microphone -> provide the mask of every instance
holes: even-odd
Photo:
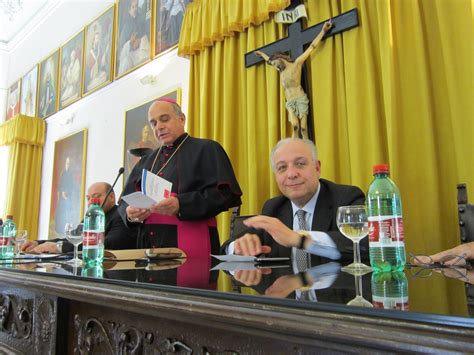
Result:
[[[124,167],[121,167],[119,170],[114,182],[111,186],[107,193],[106,194],[104,199],[101,205],[101,207],[102,209],[104,205],[111,192],[112,192],[116,183],[118,179],[124,172]]]

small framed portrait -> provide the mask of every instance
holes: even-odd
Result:
[[[58,87],[59,49],[52,54],[40,63],[40,71],[38,105],[37,113],[40,118],[46,118],[53,114],[57,111]]]
[[[59,108],[61,109],[80,99],[82,91],[81,83],[82,85],[83,58],[84,36],[84,30],[82,30],[61,47],[60,56],[61,60],[60,67],[60,93]]]
[[[8,88],[7,95],[7,101],[6,120],[8,120],[14,117],[20,113],[20,98],[21,84],[21,80],[18,80]]]
[[[61,139],[55,142],[54,152],[53,171],[51,194],[51,200],[49,226],[49,238],[55,238],[64,234],[64,230],[66,223],[79,223],[83,216],[84,204],[84,189],[87,143],[87,130],[85,129]]]
[[[113,58],[112,54],[114,26],[114,10],[115,6],[111,6],[87,26],[85,30],[85,52],[84,59],[85,63],[84,70],[84,77],[83,94],[86,95],[111,82],[112,78],[112,62]]]
[[[126,181],[136,163],[140,160],[141,155],[145,153],[147,149],[155,150],[159,145],[154,135],[153,131],[148,122],[148,109],[155,100],[159,98],[169,98],[175,100],[179,103],[181,102],[181,92],[180,87],[172,91],[148,101],[126,111],[125,116],[124,159],[124,182]]]
[[[21,114],[28,116],[35,117],[36,113],[38,85],[38,65],[34,65],[36,66],[28,72],[22,79],[22,86],[21,99],[20,110]]]
[[[151,35],[152,0],[118,0],[118,14],[116,42],[115,67],[115,77],[120,77],[149,61],[151,56],[151,47],[150,45]]]
[[[156,56],[173,47],[176,46],[179,40],[180,33],[186,7],[192,0],[156,0],[155,11],[156,26],[155,29],[155,51],[154,55]]]

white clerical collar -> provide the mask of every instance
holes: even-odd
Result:
[[[291,201],[292,208],[293,212],[293,216],[295,216],[296,212],[297,211],[301,209],[308,213],[312,215],[314,212],[317,201],[319,194],[321,186],[321,184],[318,184],[318,188],[317,190],[310,200],[301,208],[299,207]]]

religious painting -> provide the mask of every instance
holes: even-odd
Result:
[[[53,114],[57,111],[58,78],[59,56],[59,51],[57,50],[52,54],[40,63],[39,95],[37,113],[40,118],[46,118]]]
[[[66,223],[77,223],[83,218],[84,202],[84,186],[86,159],[87,137],[87,130],[85,129],[63,138],[55,142],[51,195],[51,201],[49,225],[49,239],[60,237],[64,234],[64,230]]]
[[[87,26],[85,30],[85,57],[83,94],[86,95],[107,84],[112,81],[112,55],[114,19],[114,6],[111,6]]]
[[[36,66],[28,72],[22,79],[22,87],[21,98],[20,111],[22,115],[34,117],[36,116],[36,110],[38,82],[38,65],[34,65]]]
[[[126,181],[132,169],[140,159],[140,155],[144,153],[147,148],[154,150],[159,146],[152,129],[148,122],[148,109],[155,100],[159,98],[169,98],[175,100],[180,104],[181,98],[181,90],[178,88],[166,94],[159,96],[136,107],[126,111],[125,116],[125,128],[124,151],[124,182]]]
[[[116,46],[115,76],[120,77],[138,67],[148,61],[151,56],[151,46],[150,48],[151,35],[152,0],[119,0],[118,5],[118,14]]]
[[[84,31],[82,30],[61,47],[60,58],[61,58],[60,73],[60,93],[59,108],[61,109],[80,99],[82,91],[81,85],[82,83],[83,59]]]
[[[155,33],[155,56],[178,44],[182,24],[186,8],[186,7],[192,0],[156,0],[155,13],[156,24]]]
[[[7,101],[6,120],[8,120],[14,117],[20,113],[20,96],[21,84],[21,80],[18,80],[8,88],[7,97]]]

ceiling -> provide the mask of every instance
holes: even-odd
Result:
[[[30,31],[31,31],[44,20],[47,18],[47,14],[56,6],[66,0],[0,0],[0,50],[9,52],[11,50],[27,36]],[[15,8],[14,13],[8,13],[8,9],[13,7]]]

